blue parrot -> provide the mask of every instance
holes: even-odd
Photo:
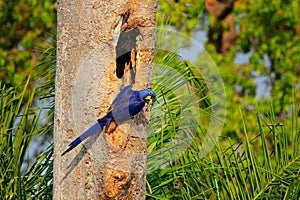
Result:
[[[113,101],[106,115],[96,121],[98,122],[92,126],[78,137],[74,141],[70,143],[68,149],[64,151],[61,155],[62,156],[74,148],[84,140],[100,131],[102,131],[104,127],[108,128],[109,124],[112,122],[116,122],[116,124],[120,124],[130,119],[135,115],[139,113],[147,103],[153,104],[156,100],[156,93],[150,89],[138,90],[132,90],[132,85],[124,87]]]

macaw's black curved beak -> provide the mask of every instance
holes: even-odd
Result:
[[[149,105],[153,105],[156,100],[156,96],[149,96],[151,95],[148,96],[144,99],[146,103],[151,104]]]

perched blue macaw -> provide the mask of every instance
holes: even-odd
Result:
[[[141,111],[147,102],[148,103],[153,104],[156,100],[156,93],[150,89],[138,90],[132,90],[132,85],[124,87],[114,100],[111,105],[106,115],[96,121],[98,122],[92,126],[78,137],[74,141],[70,143],[68,149],[62,153],[62,156],[74,148],[84,140],[89,137],[95,134],[99,131],[102,131],[103,128],[109,126],[110,122],[114,121],[117,125],[130,119]]]

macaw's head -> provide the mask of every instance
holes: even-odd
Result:
[[[150,89],[143,89],[145,90],[140,90],[140,94],[142,98],[146,103],[153,104],[156,100],[156,93]]]

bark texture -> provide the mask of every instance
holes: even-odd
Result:
[[[60,155],[71,141],[96,122],[97,118],[103,116],[122,87],[129,84],[134,84],[134,89],[142,89],[151,86],[155,31],[155,15],[157,4],[157,0],[117,0],[109,1],[97,0],[93,1],[65,0],[59,0],[58,4],[57,57],[55,111],[55,123],[54,138],[55,142],[54,161],[54,199],[145,199],[145,186],[147,143],[147,127],[149,119],[149,112],[143,112],[133,120],[119,126],[111,125],[107,133],[103,132],[88,139],[63,157]]]

